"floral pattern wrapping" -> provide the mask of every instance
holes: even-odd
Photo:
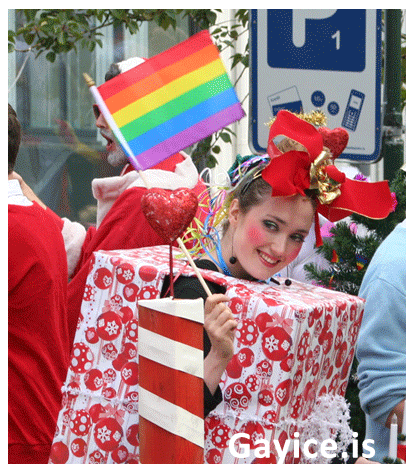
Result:
[[[235,353],[220,383],[224,400],[207,418],[205,424],[205,463],[258,463],[254,453],[256,439],[279,440],[282,445],[284,439],[293,438],[294,431],[312,433],[313,426],[324,422],[332,438],[343,428],[330,411],[330,423],[315,415],[328,395],[335,405],[343,406],[336,398],[343,398],[354,354],[356,340],[363,312],[363,299],[294,281],[291,285],[269,285],[244,281],[206,270],[200,270],[205,278],[227,287],[227,293],[231,298],[230,307],[238,323],[235,336]],[[123,251],[100,251],[95,253],[91,261],[66,381],[62,389],[63,399],[50,456],[49,463],[139,463],[138,328],[138,300],[159,297],[164,279],[169,272],[169,246],[160,246]],[[251,456],[239,460],[230,454],[229,441],[232,435],[239,432],[250,434]],[[186,260],[174,258],[174,274],[195,275]],[[294,458],[290,451],[284,463],[305,462],[305,458]],[[277,455],[273,448],[270,457],[261,461],[277,462]]]

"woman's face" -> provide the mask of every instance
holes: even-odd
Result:
[[[241,278],[247,278],[252,277],[259,280],[265,280],[274,275],[296,258],[309,231],[313,220],[314,210],[312,203],[309,198],[298,195],[291,197],[271,197],[270,195],[262,201],[262,203],[251,208],[244,214],[240,209],[238,199],[234,199],[230,206],[229,219],[232,238],[232,247],[231,252],[237,259],[237,263],[231,266],[233,276]]]

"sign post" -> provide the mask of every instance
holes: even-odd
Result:
[[[344,127],[350,134],[349,144],[340,158],[370,163],[377,160],[380,154],[381,130],[380,86],[381,82],[381,10],[346,9],[304,10],[265,10],[251,10],[250,27],[251,48],[250,69],[250,118],[249,142],[252,152],[261,154],[266,151],[268,135],[266,123],[282,109],[287,109],[293,112],[320,110],[326,114],[329,128]]]

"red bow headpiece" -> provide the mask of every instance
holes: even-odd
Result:
[[[382,219],[387,217],[393,208],[393,202],[387,180],[373,183],[349,179],[334,166],[334,157],[324,150],[324,142],[322,134],[311,124],[301,119],[289,111],[283,110],[278,112],[277,116],[270,129],[267,152],[271,160],[261,174],[263,179],[271,185],[273,196],[289,196],[297,194],[305,195],[305,189],[316,189],[319,201],[317,211],[331,221],[337,221],[355,213],[374,219]],[[283,153],[279,150],[273,140],[280,135],[290,138],[304,146],[307,151],[290,151]],[[317,246],[322,244],[317,217],[315,223]]]

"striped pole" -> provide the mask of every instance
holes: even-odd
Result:
[[[139,300],[139,329],[138,338],[139,360],[139,412],[140,462],[150,464],[204,463],[204,421],[203,342],[204,305],[202,299],[192,300],[165,299]]]

